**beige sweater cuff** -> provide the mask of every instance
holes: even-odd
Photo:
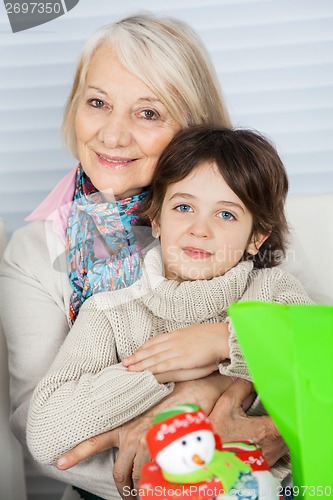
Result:
[[[230,358],[219,363],[219,372],[223,375],[245,379],[249,381],[253,381],[252,380],[243,356],[233,327],[230,318],[227,318],[228,326],[230,334],[229,340]]]

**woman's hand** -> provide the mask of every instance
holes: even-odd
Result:
[[[124,486],[130,486],[133,482],[133,487],[137,490],[143,464],[150,460],[145,437],[148,430],[151,427],[154,416],[160,411],[166,408],[177,405],[187,403],[197,404],[208,413],[212,410],[217,399],[226,388],[228,388],[233,381],[229,378],[216,373],[210,376],[196,381],[177,383],[173,392],[159,404],[147,412],[143,415],[138,417],[119,428],[119,452],[116,461],[113,474],[118,490],[121,495],[124,493]]]
[[[120,495],[124,498],[131,498],[129,491],[133,488],[137,488],[142,466],[150,459],[145,439],[146,433],[152,423],[152,416],[147,413],[115,429],[91,438],[81,443],[72,450],[63,455],[58,461],[56,465],[58,469],[65,470],[70,468],[82,461],[97,454],[112,448],[118,448],[119,450],[113,469],[113,477]]]
[[[242,379],[239,379],[220,397],[209,417],[216,432],[221,436],[222,442],[241,440],[252,440],[260,445],[267,460],[271,467],[277,460],[288,452],[288,448],[275,425],[273,421],[269,416],[251,417],[247,416],[242,407],[243,403],[248,396],[255,393],[254,388],[252,383]]]
[[[118,434],[118,428],[117,428],[98,435],[84,441],[71,450],[66,453],[59,458],[56,463],[56,467],[60,470],[66,470],[76,465],[85,459],[107,450],[111,448],[118,447],[118,443],[119,439]]]
[[[114,480],[120,495],[124,498],[129,498],[128,491],[133,488],[137,490],[140,478],[142,466],[151,459],[147,446],[145,437],[148,430],[152,424],[153,414],[147,411],[147,413],[134,419],[118,428],[119,443],[118,444],[119,451],[114,465],[113,476]],[[132,498],[136,498],[134,494]]]
[[[229,378],[216,373],[203,379],[187,382],[176,383],[175,390],[160,403],[144,414],[123,425],[118,428],[104,433],[82,442],[72,450],[66,453],[57,463],[57,467],[62,470],[69,469],[84,460],[110,448],[120,448],[118,453],[113,472],[115,482],[119,491],[123,492],[125,486],[137,485],[142,465],[149,460],[149,456],[146,446],[145,436],[148,429],[152,424],[153,417],[161,410],[179,404],[190,403],[199,405],[207,414],[211,412],[218,398],[234,382]]]
[[[181,382],[195,380],[199,379],[204,378],[209,375],[218,370],[217,364],[213,364],[204,367],[191,369],[181,369],[177,370],[169,371],[155,375],[156,380],[160,383],[175,382]]]
[[[170,333],[160,335],[151,339],[141,346],[133,355],[129,356],[122,361],[123,365],[127,367],[129,371],[142,371],[148,369],[155,375],[182,370],[188,370],[202,368],[207,369],[198,378],[206,375],[214,370],[210,371],[206,368],[215,364],[215,369],[220,361],[226,359],[229,355],[229,344],[228,346],[229,333],[227,324],[223,323],[213,323],[211,324],[198,324],[177,330]],[[191,378],[164,379],[170,381],[188,380]]]

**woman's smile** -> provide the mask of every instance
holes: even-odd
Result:
[[[107,168],[116,170],[119,169],[127,168],[133,166],[137,159],[135,158],[133,159],[128,157],[114,156],[110,156],[105,154],[97,153],[96,151],[96,153],[99,163]]]

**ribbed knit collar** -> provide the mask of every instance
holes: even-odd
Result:
[[[230,305],[240,299],[244,293],[248,282],[249,275],[253,268],[253,262],[242,262],[222,276],[208,280],[185,281],[180,283],[163,277],[163,267],[160,246],[150,250],[145,258],[143,275],[141,279],[133,286],[140,290],[141,300],[155,316],[168,320],[180,322],[199,322],[215,317],[225,310]]]

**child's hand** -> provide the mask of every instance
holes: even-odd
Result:
[[[132,355],[124,359],[122,363],[127,367],[129,371],[142,371],[148,369],[155,375],[178,370],[185,370],[210,367],[229,357],[229,347],[228,343],[229,335],[227,324],[223,323],[215,323],[213,324],[198,324],[169,333],[160,335],[149,340]]]

